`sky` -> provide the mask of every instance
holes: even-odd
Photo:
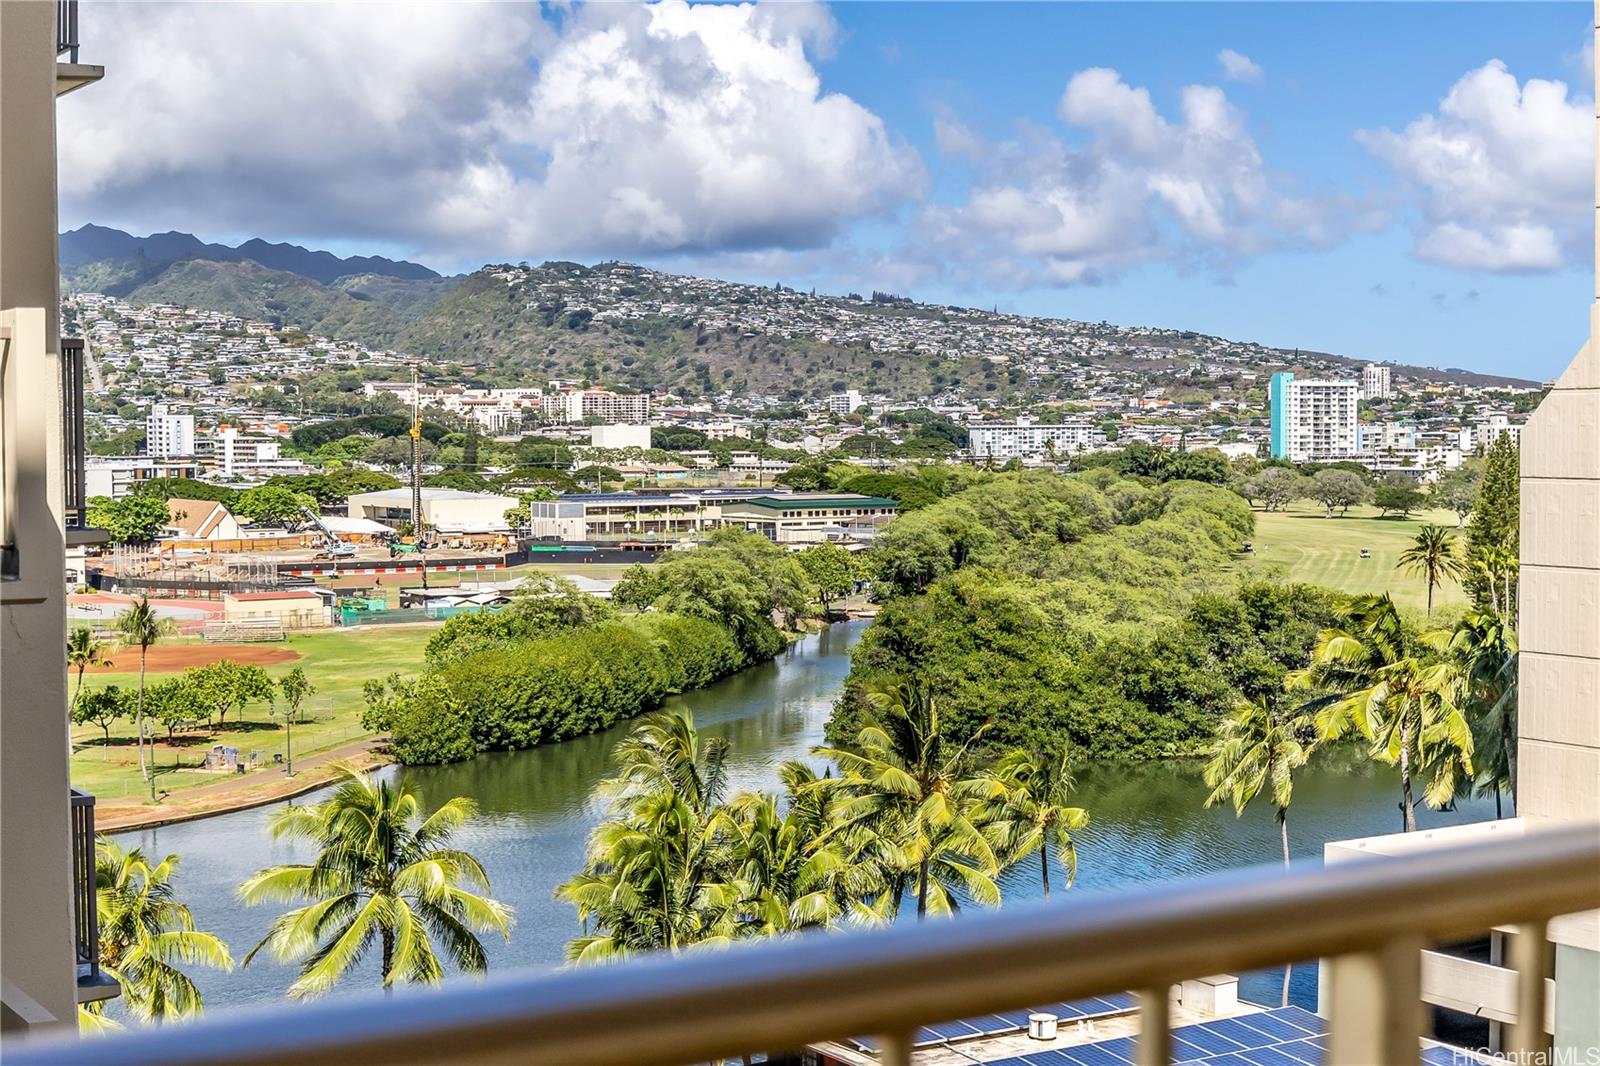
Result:
[[[661,4],[83,4],[83,60],[107,66],[105,81],[60,103],[62,228],[93,221],[141,234],[176,229],[231,243],[251,237],[411,259],[451,274],[491,262],[624,259],[663,269],[836,293],[886,290],[928,301],[1089,320],[1164,326],[1358,357],[1550,379],[1586,338],[1593,288],[1594,60],[1587,3],[817,3]]]

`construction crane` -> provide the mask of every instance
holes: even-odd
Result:
[[[357,545],[345,541],[323,523],[319,515],[308,507],[302,506],[300,510],[308,520],[323,536],[323,550],[331,557],[346,557],[356,555],[359,549]]]

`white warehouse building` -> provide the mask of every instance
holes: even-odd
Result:
[[[423,520],[426,527],[444,533],[489,533],[510,531],[504,512],[517,506],[518,500],[509,496],[442,488],[425,487],[420,490]],[[348,518],[373,520],[395,529],[412,518],[412,490],[406,487],[350,495],[348,499]]]

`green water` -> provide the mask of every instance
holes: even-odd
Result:
[[[489,755],[450,767],[388,769],[414,782],[428,802],[463,794],[478,800],[483,816],[460,840],[484,862],[496,896],[516,907],[517,923],[509,943],[490,943],[491,969],[557,966],[565,942],[579,931],[573,910],[551,898],[555,886],[580,868],[586,836],[603,812],[588,796],[624,728],[530,751]],[[1277,828],[1266,809],[1237,820],[1230,810],[1205,809],[1198,768],[1191,763],[1089,765],[1079,775],[1079,800],[1091,813],[1092,825],[1081,837],[1078,893],[1280,860]],[[804,757],[820,739],[834,698],[849,668],[848,654],[866,623],[851,621],[799,642],[775,660],[677,700],[692,710],[702,731],[731,741],[730,773],[735,788],[775,788],[775,767],[784,760]],[[123,835],[123,840],[159,855],[177,851],[185,857],[176,882],[200,926],[223,935],[239,958],[259,939],[275,912],[269,908],[242,909],[232,901],[233,886],[262,866],[296,859],[295,850],[270,842],[263,829],[272,808],[264,808]],[[1290,827],[1295,857],[1316,861],[1324,841],[1399,831],[1398,786],[1392,774],[1342,753],[1306,768],[1298,779]],[[292,969],[264,959],[231,974],[195,971],[210,1008],[279,999],[294,977]],[[1419,812],[1423,827],[1493,818],[1493,803],[1474,802],[1452,812]],[[1027,864],[1002,879],[1008,903],[1037,898],[1037,866]],[[1263,975],[1246,979],[1245,994],[1277,1001],[1277,976]],[[1295,978],[1295,1001],[1314,1004],[1314,967],[1302,967]],[[369,958],[345,989],[377,987],[376,967]],[[1058,893],[1056,901],[1066,906],[1073,896]]]

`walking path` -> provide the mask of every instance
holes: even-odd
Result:
[[[152,827],[265,805],[313,790],[329,783],[335,776],[332,763],[344,759],[366,770],[384,764],[388,758],[374,750],[380,742],[377,738],[368,738],[296,760],[296,776],[288,779],[277,767],[265,768],[165,795],[159,804],[117,804],[97,803],[95,815],[96,831],[111,832]]]

